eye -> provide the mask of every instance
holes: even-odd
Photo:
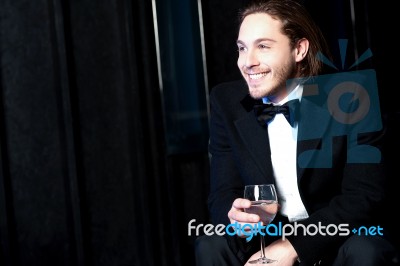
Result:
[[[264,49],[269,49],[270,47],[268,45],[262,44],[260,44],[258,45],[259,49],[266,50]]]
[[[241,53],[239,52],[243,52],[247,51],[247,48],[242,45],[238,45],[238,52]]]

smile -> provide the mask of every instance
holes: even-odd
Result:
[[[261,73],[255,74],[248,74],[249,78],[253,80],[257,80],[267,75],[267,73],[265,72]]]

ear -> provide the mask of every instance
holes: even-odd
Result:
[[[299,62],[303,60],[307,54],[309,47],[309,42],[307,39],[303,38],[299,40],[298,40],[295,47],[295,58],[296,62]]]

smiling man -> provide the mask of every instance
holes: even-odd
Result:
[[[295,224],[310,228],[314,226],[325,228],[335,228],[345,225],[351,228],[377,225],[383,218],[383,208],[385,193],[385,179],[384,168],[379,150],[381,144],[383,130],[369,131],[362,128],[365,122],[352,125],[338,122],[332,117],[336,114],[327,108],[327,98],[313,87],[304,85],[322,73],[323,65],[317,56],[319,52],[329,57],[329,53],[324,37],[303,6],[295,0],[272,0],[268,1],[255,1],[241,12],[240,27],[237,40],[238,54],[237,64],[243,76],[243,80],[221,84],[212,89],[210,134],[211,176],[209,202],[210,213],[213,224],[256,224],[261,220],[258,215],[246,213],[245,209],[251,207],[251,202],[243,198],[244,185],[273,184],[277,187],[280,209],[273,223]],[[268,257],[275,260],[274,265],[291,265],[299,263],[303,265],[395,265],[396,250],[384,237],[320,232],[302,233],[288,235],[287,238],[267,236],[265,252]],[[203,236],[198,238],[196,244],[196,265],[243,265],[260,256],[259,239],[246,242],[243,234],[234,236]],[[372,112],[369,117],[369,124],[381,125],[380,112]],[[350,115],[356,106],[354,102],[349,101],[348,105],[341,106],[341,113]],[[356,161],[351,155],[357,154]]]
[[[239,55],[237,63],[240,70],[249,87],[249,92],[252,97],[256,99],[266,97],[274,102],[278,102],[285,98],[291,89],[285,89],[287,80],[300,77],[301,73],[299,68],[295,66],[303,60],[307,53],[309,45],[308,39],[302,38],[292,45],[290,40],[285,35],[281,33],[282,22],[262,13],[255,13],[244,18],[240,28],[239,36],[237,43]]]

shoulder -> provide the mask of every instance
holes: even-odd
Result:
[[[234,80],[236,81],[225,82],[218,85],[212,88],[210,98],[211,115],[214,116],[217,112],[219,116],[223,116],[227,117],[231,122],[238,119],[252,110],[255,100],[250,96],[249,91],[247,84],[244,80]]]
[[[244,98],[245,98],[248,93],[248,88],[246,82],[243,80],[236,80],[234,81],[224,82],[217,85],[211,89],[211,91],[210,96],[212,101],[223,102],[238,103]]]

